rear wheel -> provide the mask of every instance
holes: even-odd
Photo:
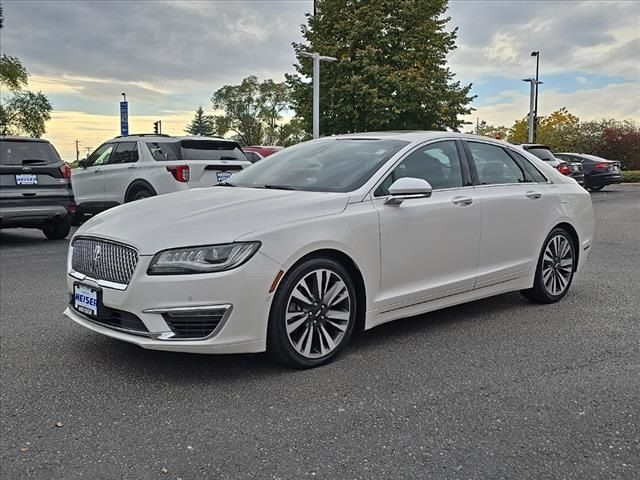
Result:
[[[603,189],[605,185],[590,185],[588,188],[589,190],[594,191],[599,191]]]
[[[47,238],[52,240],[57,239],[63,239],[70,233],[71,225],[71,215],[64,216],[64,218],[52,221],[46,224],[42,229],[43,233]]]
[[[136,187],[133,191],[128,197],[127,202],[135,201],[154,196],[157,194],[146,187],[142,186],[140,187]]]
[[[565,296],[572,282],[577,256],[574,241],[566,230],[562,228],[555,228],[547,237],[542,248],[538,262],[533,287],[520,292],[529,300],[540,303],[555,303]]]
[[[304,262],[292,270],[282,282],[276,293],[270,314],[267,338],[267,351],[276,361],[295,368],[312,368],[332,361],[346,345],[353,331],[356,319],[356,290],[348,272],[340,263],[328,258],[315,258]]]

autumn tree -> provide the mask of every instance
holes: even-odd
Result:
[[[400,129],[457,129],[464,123],[459,117],[473,111],[469,105],[474,97],[470,95],[471,84],[462,86],[446,64],[446,57],[454,48],[458,29],[446,30],[450,18],[445,16],[448,0],[375,0],[361,1],[339,0],[316,0],[315,15],[308,15],[308,23],[301,28],[305,42],[293,44],[298,61],[295,74],[286,76],[293,91],[293,106],[297,116],[302,120],[307,131],[311,132],[312,114],[312,60],[301,56],[301,52],[316,52],[337,58],[337,62],[322,64],[320,82],[320,131],[325,135],[361,131]]]
[[[191,135],[206,136],[211,136],[215,135],[215,131],[214,120],[211,115],[205,114],[202,105],[196,111],[193,119],[190,123],[185,129],[185,132]]]
[[[26,135],[34,137],[41,137],[46,132],[45,123],[51,118],[50,114],[52,107],[47,97],[41,92],[32,92],[27,90],[29,73],[18,58],[4,54],[0,55],[0,135]],[[2,8],[0,4],[0,31],[4,25]]]

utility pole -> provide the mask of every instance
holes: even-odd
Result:
[[[79,160],[79,154],[80,156],[79,147],[79,143],[80,143],[78,139],[75,140],[76,154],[76,162],[80,161]]]
[[[333,62],[338,60],[336,58],[327,56],[322,56],[317,52],[312,53],[308,52],[301,52],[298,54],[302,57],[313,58],[313,139],[319,138],[319,105],[320,101],[319,92],[320,70],[320,61],[326,61]]]
[[[84,148],[86,151],[86,157],[88,157],[92,150],[92,147],[84,147]]]

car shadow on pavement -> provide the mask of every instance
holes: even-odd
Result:
[[[107,365],[109,369],[120,370],[123,375],[144,377],[147,383],[151,378],[163,383],[186,383],[215,384],[253,379],[269,378],[290,375],[294,370],[275,363],[265,353],[251,354],[209,355],[146,350],[135,345],[91,333],[75,336],[75,345],[71,346],[76,357],[83,357],[81,361]],[[365,332],[356,332],[343,354],[331,365],[337,368],[360,368],[360,362],[350,367],[350,356],[360,358],[379,355],[379,350],[403,349],[406,342],[416,335],[423,336],[467,322],[476,321],[487,321],[487,312],[493,315],[510,310],[540,307],[529,303],[517,293],[510,293],[387,323]]]
[[[4,229],[0,231],[0,245],[5,246],[18,246],[33,245],[41,243],[44,244],[60,243],[67,242],[72,235],[72,232],[65,239],[57,240],[48,240],[41,231],[37,229]]]

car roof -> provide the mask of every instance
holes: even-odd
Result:
[[[132,135],[118,136],[108,141],[110,142],[135,141],[166,142],[177,142],[185,140],[202,141],[222,141],[232,143],[238,143],[234,140],[221,137],[189,136],[177,136],[150,134],[130,134]]]
[[[46,143],[50,143],[48,140],[40,138],[25,137],[19,136],[0,136],[0,141],[6,140],[7,141],[22,141],[27,142]]]

